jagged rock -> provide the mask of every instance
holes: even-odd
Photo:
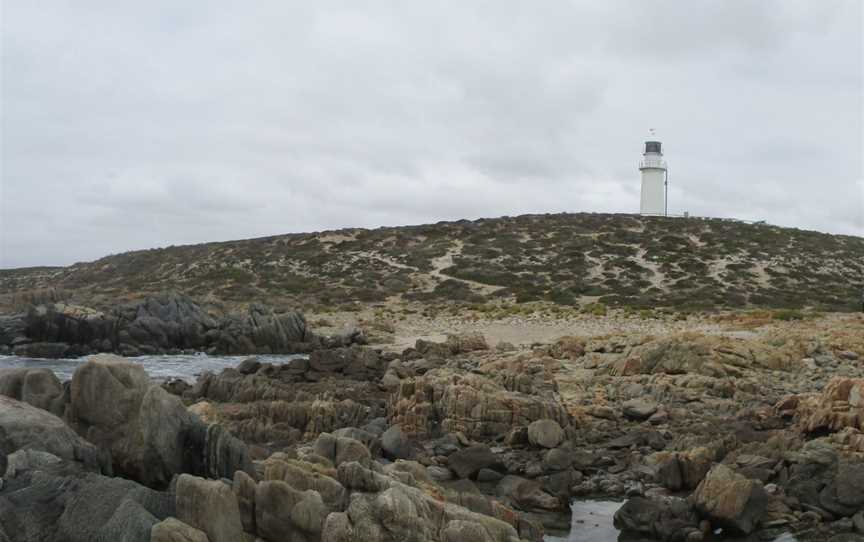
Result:
[[[169,394],[159,386],[151,383],[140,365],[109,355],[99,355],[92,358],[76,370],[72,378],[69,414],[70,424],[89,441],[111,451],[115,471],[152,487],[166,487],[174,475],[183,472],[202,475],[232,477],[235,470],[253,471],[245,446],[218,425],[208,426],[186,409],[178,397]]]
[[[340,466],[338,473],[339,480],[354,491],[350,504],[345,512],[335,512],[328,515],[322,530],[322,540],[346,542],[361,539],[367,542],[435,542],[446,539],[444,533],[473,532],[460,523],[449,525],[454,521],[480,525],[486,537],[482,539],[494,542],[517,542],[520,538],[513,526],[501,520],[471,511],[461,506],[436,499],[414,488],[367,469],[356,463],[346,463]]]
[[[65,411],[65,401],[62,384],[51,369],[9,368],[11,369],[0,369],[0,395],[7,396],[24,402],[62,417]]]
[[[544,419],[553,420],[563,427],[570,426],[569,413],[544,389],[530,394],[523,391],[527,388],[534,392],[536,385],[517,377],[518,368],[507,371],[504,367],[489,368],[495,379],[483,375],[455,372],[448,368],[434,369],[422,376],[401,381],[398,391],[392,399],[392,423],[400,425],[403,432],[412,437],[420,437],[440,431],[447,433],[461,432],[469,438],[480,440],[505,435],[515,426],[526,426],[534,421]],[[511,391],[504,387],[511,378],[514,388],[519,381],[526,387],[519,391]]]
[[[560,425],[554,420],[545,419],[535,421],[528,425],[528,439],[532,445],[547,448],[555,448],[560,444],[564,437],[564,432]]]
[[[58,459],[50,464],[43,462],[32,469],[19,469],[12,475],[8,475],[0,492],[0,533],[4,532],[9,542],[29,542],[39,540],[62,540],[72,542],[87,542],[95,540],[115,540],[125,542],[149,542],[153,525],[174,514],[173,498],[170,494],[153,491],[132,481],[120,478],[111,478],[94,473],[69,470],[67,461]]]
[[[180,521],[175,518],[168,518],[152,526],[150,542],[211,542],[204,532]]]
[[[318,467],[311,464],[295,460],[285,460],[274,457],[270,457],[265,462],[264,480],[277,480],[286,482],[293,488],[299,491],[314,491],[320,494],[325,503],[332,509],[343,509],[346,504],[348,493],[341,483],[334,478],[335,474],[332,469]]]
[[[245,313],[232,313],[220,318],[214,317],[187,296],[175,294],[160,294],[140,301],[118,306],[107,312],[61,303],[49,303],[30,307],[27,312],[0,318],[0,344],[13,347],[17,355],[32,357],[56,357],[87,354],[94,352],[114,352],[130,355],[166,353],[184,350],[196,350],[222,354],[286,353],[309,350],[320,341],[311,333],[302,315],[295,312],[277,314],[267,307],[253,303]],[[344,345],[352,344],[353,336]]]
[[[716,525],[737,533],[748,534],[752,532],[765,512],[768,498],[761,482],[748,479],[736,473],[723,464],[717,464],[710,470],[691,496],[692,502],[698,511],[709,518]]]
[[[339,437],[326,433],[321,433],[313,446],[316,454],[329,460],[333,465],[338,466],[342,463],[347,462],[358,462],[365,465],[369,464],[371,460],[371,455],[369,451],[361,442],[351,438],[343,437]]]
[[[83,469],[95,472],[111,473],[110,456],[79,436],[60,419],[48,412],[30,405],[4,396],[0,396],[0,465],[0,472],[5,471],[6,455],[22,449],[46,452],[67,461],[79,463]]]
[[[798,424],[802,431],[809,433],[824,431],[838,431],[847,427],[858,429],[864,428],[864,378],[833,377],[819,394],[815,395],[786,398],[775,407],[778,411],[792,411],[798,419]]]
[[[177,518],[183,522],[204,532],[212,542],[236,542],[243,539],[243,532],[240,511],[236,497],[229,486],[220,481],[207,480],[186,474],[181,474],[177,480],[176,491],[176,500]]]

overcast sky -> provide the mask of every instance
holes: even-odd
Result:
[[[456,2],[184,1],[116,2],[112,1],[2,2],[2,80],[0,86],[0,267],[68,264],[133,249],[353,226],[397,225],[536,212],[637,212],[639,204],[638,159],[648,128],[656,128],[670,166],[670,212],[759,220],[810,229],[864,236],[864,138],[862,1],[856,0],[460,1]]]

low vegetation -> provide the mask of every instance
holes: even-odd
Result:
[[[681,311],[723,308],[758,308],[785,309],[776,318],[794,320],[803,308],[827,311],[852,310],[858,306],[864,273],[864,239],[715,219],[680,219],[604,214],[547,214],[373,229],[353,229],[164,248],[125,253],[63,268],[0,270],[0,296],[5,304],[25,298],[27,291],[53,289],[91,304],[108,303],[170,289],[231,304],[258,301],[284,307],[337,306],[344,307],[402,301],[468,304],[520,304],[541,302],[599,313],[607,307],[629,307],[639,311],[668,307]]]

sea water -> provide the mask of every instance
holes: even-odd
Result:
[[[235,367],[242,361],[252,356],[208,356],[202,353],[195,355],[160,355],[129,357],[124,359],[142,365],[151,378],[162,380],[176,377],[193,384],[198,375],[206,371],[217,373],[226,368]],[[53,370],[61,381],[69,380],[77,367],[86,361],[86,357],[78,358],[50,359],[20,357],[15,356],[0,356],[0,368],[47,368]],[[307,357],[301,353],[294,355],[261,355],[255,356],[259,361],[277,364],[284,363],[293,359]]]
[[[571,505],[572,515],[570,533],[566,536],[558,536],[548,535],[544,537],[544,542],[621,542],[633,540],[641,541],[645,538],[625,538],[613,525],[613,515],[624,503],[612,501],[585,500],[583,501],[573,501]],[[784,533],[772,542],[796,542],[797,540],[792,534]],[[713,541],[720,541],[725,540],[721,532],[707,539]]]

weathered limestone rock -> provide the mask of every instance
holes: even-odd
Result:
[[[341,483],[335,479],[335,471],[326,467],[316,466],[302,461],[286,459],[280,459],[274,456],[264,461],[264,480],[276,480],[285,482],[298,491],[314,491],[320,494],[325,503],[332,509],[344,509],[347,503],[348,493]]]
[[[547,393],[534,395],[518,391],[510,391],[503,386],[509,375],[499,373],[493,378],[476,374],[470,374],[445,368],[432,370],[420,377],[402,380],[398,391],[392,398],[392,423],[400,425],[404,433],[413,436],[424,436],[434,431],[440,419],[440,430],[445,433],[463,432],[468,438],[481,440],[508,433],[515,426],[526,426],[535,420],[549,419],[564,427],[570,426],[570,416],[562,405]]]
[[[691,496],[691,500],[698,511],[709,518],[712,523],[734,532],[748,534],[752,532],[765,512],[768,499],[761,482],[747,479],[719,463],[712,468]]]
[[[236,497],[229,486],[220,481],[207,480],[186,474],[181,474],[177,480],[176,493],[177,516],[179,520],[206,533],[211,542],[236,542],[243,539],[243,532],[240,511]]]
[[[809,433],[823,431],[838,431],[848,426],[860,430],[864,429],[864,378],[833,377],[819,395],[805,395],[787,398],[782,401],[775,407],[780,413],[787,412],[796,416],[798,424],[802,431]]]

